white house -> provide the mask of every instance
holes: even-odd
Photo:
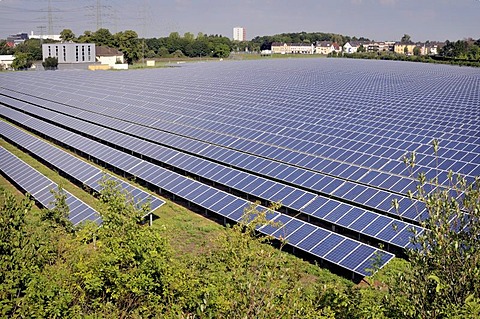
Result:
[[[271,46],[271,50],[273,54],[312,54],[315,52],[315,48],[313,44],[297,43],[282,43],[274,42]]]
[[[343,52],[346,53],[356,53],[361,46],[363,46],[365,50],[366,51],[367,51],[369,44],[369,42],[359,41],[352,41],[345,43],[343,47]]]
[[[12,55],[0,55],[0,68],[8,69],[11,68],[12,62],[13,64],[14,56]]]
[[[124,56],[122,52],[114,48],[112,48],[105,46],[96,46],[96,61],[110,66],[110,67],[114,67],[116,63],[117,64],[124,64]]]

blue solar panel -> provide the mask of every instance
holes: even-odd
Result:
[[[0,130],[3,136],[26,148],[55,167],[71,176],[78,181],[88,186],[97,191],[102,187],[98,184],[104,174],[101,170],[57,148],[52,145],[37,139],[36,143],[31,143],[33,136],[26,133],[5,122],[0,122]],[[128,189],[139,203],[145,202],[151,195],[108,174],[108,178],[115,180],[120,183],[123,187]],[[163,201],[153,198],[151,204],[151,208],[153,211],[165,203]],[[29,191],[35,192],[40,190],[41,185],[33,185]],[[82,174],[87,171],[91,172],[89,175]],[[109,156],[117,156],[117,153],[114,153]],[[41,124],[36,121],[37,126]],[[95,180],[93,177],[99,177]],[[37,129],[41,129],[40,125]],[[38,174],[36,178],[40,178]],[[61,161],[57,160],[65,159]]]
[[[23,161],[2,147],[0,147],[0,161],[2,164],[0,168],[2,172],[21,187],[25,192],[29,193],[43,206],[49,208],[53,208],[54,196],[51,191],[58,190],[57,184],[52,181]],[[63,190],[66,196],[66,202],[69,207],[69,218],[74,225],[77,225],[88,220],[101,223],[100,214],[91,207],[83,202],[67,191]]]

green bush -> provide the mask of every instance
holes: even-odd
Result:
[[[43,63],[42,61],[42,66],[43,66],[45,70],[54,70],[58,68],[58,58],[54,57],[47,57]]]

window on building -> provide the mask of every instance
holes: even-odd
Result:
[[[64,45],[62,49],[63,49],[63,61],[66,62],[66,46]]]
[[[79,49],[78,45],[75,46],[76,52],[76,60],[78,63],[79,59]]]
[[[48,46],[48,56],[51,57],[51,46]]]
[[[91,48],[90,44],[87,48],[88,56],[88,61],[91,61]]]
[[[82,45],[82,61],[85,61],[85,46]]]

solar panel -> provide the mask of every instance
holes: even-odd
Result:
[[[337,194],[336,190],[342,183],[346,187],[350,188],[355,186],[357,190],[354,194],[368,190],[372,192],[375,191],[377,195],[381,197],[383,201],[391,202],[394,198],[392,194],[381,190],[374,190],[365,186],[355,184],[337,179],[331,179],[330,183],[324,182],[326,176],[318,174],[316,175],[321,176],[320,181],[308,187],[316,191],[326,194],[336,196],[340,196],[343,194]],[[310,176],[311,172],[298,168],[283,165],[283,170],[276,175],[267,174],[266,176],[271,177],[293,183],[299,186],[306,186],[301,176]],[[276,167],[282,164],[275,163],[266,159],[262,159],[250,156],[251,161],[247,161],[244,157],[242,163],[238,162],[239,167],[243,169],[253,170],[256,172],[267,166]],[[233,157],[233,153],[226,152],[221,149],[215,154],[218,156],[210,156],[213,159],[231,164],[228,160]],[[105,122],[110,123],[115,120],[109,118],[105,118],[97,123],[104,125]],[[421,214],[413,216],[403,216],[417,222]],[[169,164],[177,166],[181,163],[182,159],[176,158],[174,162]],[[394,214],[396,213],[391,207],[387,207],[386,212]],[[198,141],[189,141],[189,145],[198,144]],[[206,148],[201,144],[196,147],[202,150]],[[135,125],[133,124],[127,129],[127,133]],[[250,188],[256,184],[248,186],[251,187],[243,191],[250,192]],[[412,181],[403,184],[412,186]],[[374,209],[381,209],[377,206],[370,206]],[[138,135],[145,137],[144,133]],[[128,147],[124,143],[121,146]],[[216,171],[217,175],[223,175]],[[182,161],[187,161],[184,157]],[[350,200],[354,200],[354,195]],[[259,167],[257,171],[254,168]],[[90,130],[94,132],[97,130]],[[162,139],[158,137],[156,139]],[[191,148],[189,151],[193,151]],[[361,202],[359,204],[365,204]]]
[[[34,199],[44,207],[49,208],[53,208],[55,199],[51,190],[58,191],[58,185],[52,181],[10,152],[4,148],[0,146],[0,161],[2,164],[0,168],[3,174],[7,176],[24,191],[31,194]],[[67,204],[69,207],[69,219],[75,226],[88,220],[93,221],[97,223],[101,223],[100,214],[91,207],[64,189]]]
[[[248,206],[248,201],[238,198],[234,196],[201,184],[198,182],[179,175],[173,172],[169,172],[162,168],[158,167],[158,171],[168,175],[166,184],[156,185],[173,193],[221,215],[238,222],[243,218],[244,209]],[[333,233],[322,229],[317,226],[312,226],[314,230],[309,236],[311,242],[318,244],[320,239],[323,243],[325,238],[318,238],[319,235],[329,234],[333,240],[337,240],[341,238],[352,242],[352,245],[370,247],[364,244]],[[4,122],[0,122],[0,128],[2,133],[6,138],[14,140],[14,142],[21,144],[23,140],[23,135],[26,135],[25,140],[29,141],[30,137],[28,133],[18,134],[9,134],[19,130]],[[346,268],[352,271],[363,276],[368,274],[367,270],[363,269],[358,269],[356,264],[354,268]],[[312,253],[316,256],[332,263],[337,264],[334,260],[326,256],[326,254]],[[217,200],[205,201],[200,196],[208,191],[210,199],[216,196]],[[44,148],[39,148],[37,151],[41,149],[46,149],[44,156],[48,159],[48,146],[55,148],[49,144],[45,143]],[[390,257],[384,261],[386,263],[394,256],[392,254],[375,249],[379,253],[386,254]],[[301,244],[297,247],[308,252],[307,248],[305,244]],[[41,130],[40,122],[36,122],[36,129]],[[336,246],[332,245],[328,252],[335,251]],[[146,164],[151,169],[152,164],[145,162],[138,165]],[[274,212],[270,212],[276,216],[281,216],[281,214]],[[43,143],[39,139],[36,143]],[[99,187],[93,186],[94,190]],[[123,181],[122,186],[126,186]],[[113,154],[114,157],[119,154]],[[124,156],[130,156],[125,153]],[[215,205],[220,202],[220,205]]]
[[[156,197],[152,196],[148,193],[121,180],[109,174],[102,173],[102,170],[71,155],[60,149],[18,129],[11,125],[2,121],[0,124],[0,131],[3,137],[28,150],[63,172],[85,185],[97,191],[102,188],[99,183],[105,175],[105,179],[113,180],[119,183],[122,188],[135,195],[135,201],[140,206],[149,200],[151,212],[164,204],[164,201]],[[116,152],[109,155],[114,157],[118,155]],[[37,120],[33,122],[38,125],[42,124]]]

